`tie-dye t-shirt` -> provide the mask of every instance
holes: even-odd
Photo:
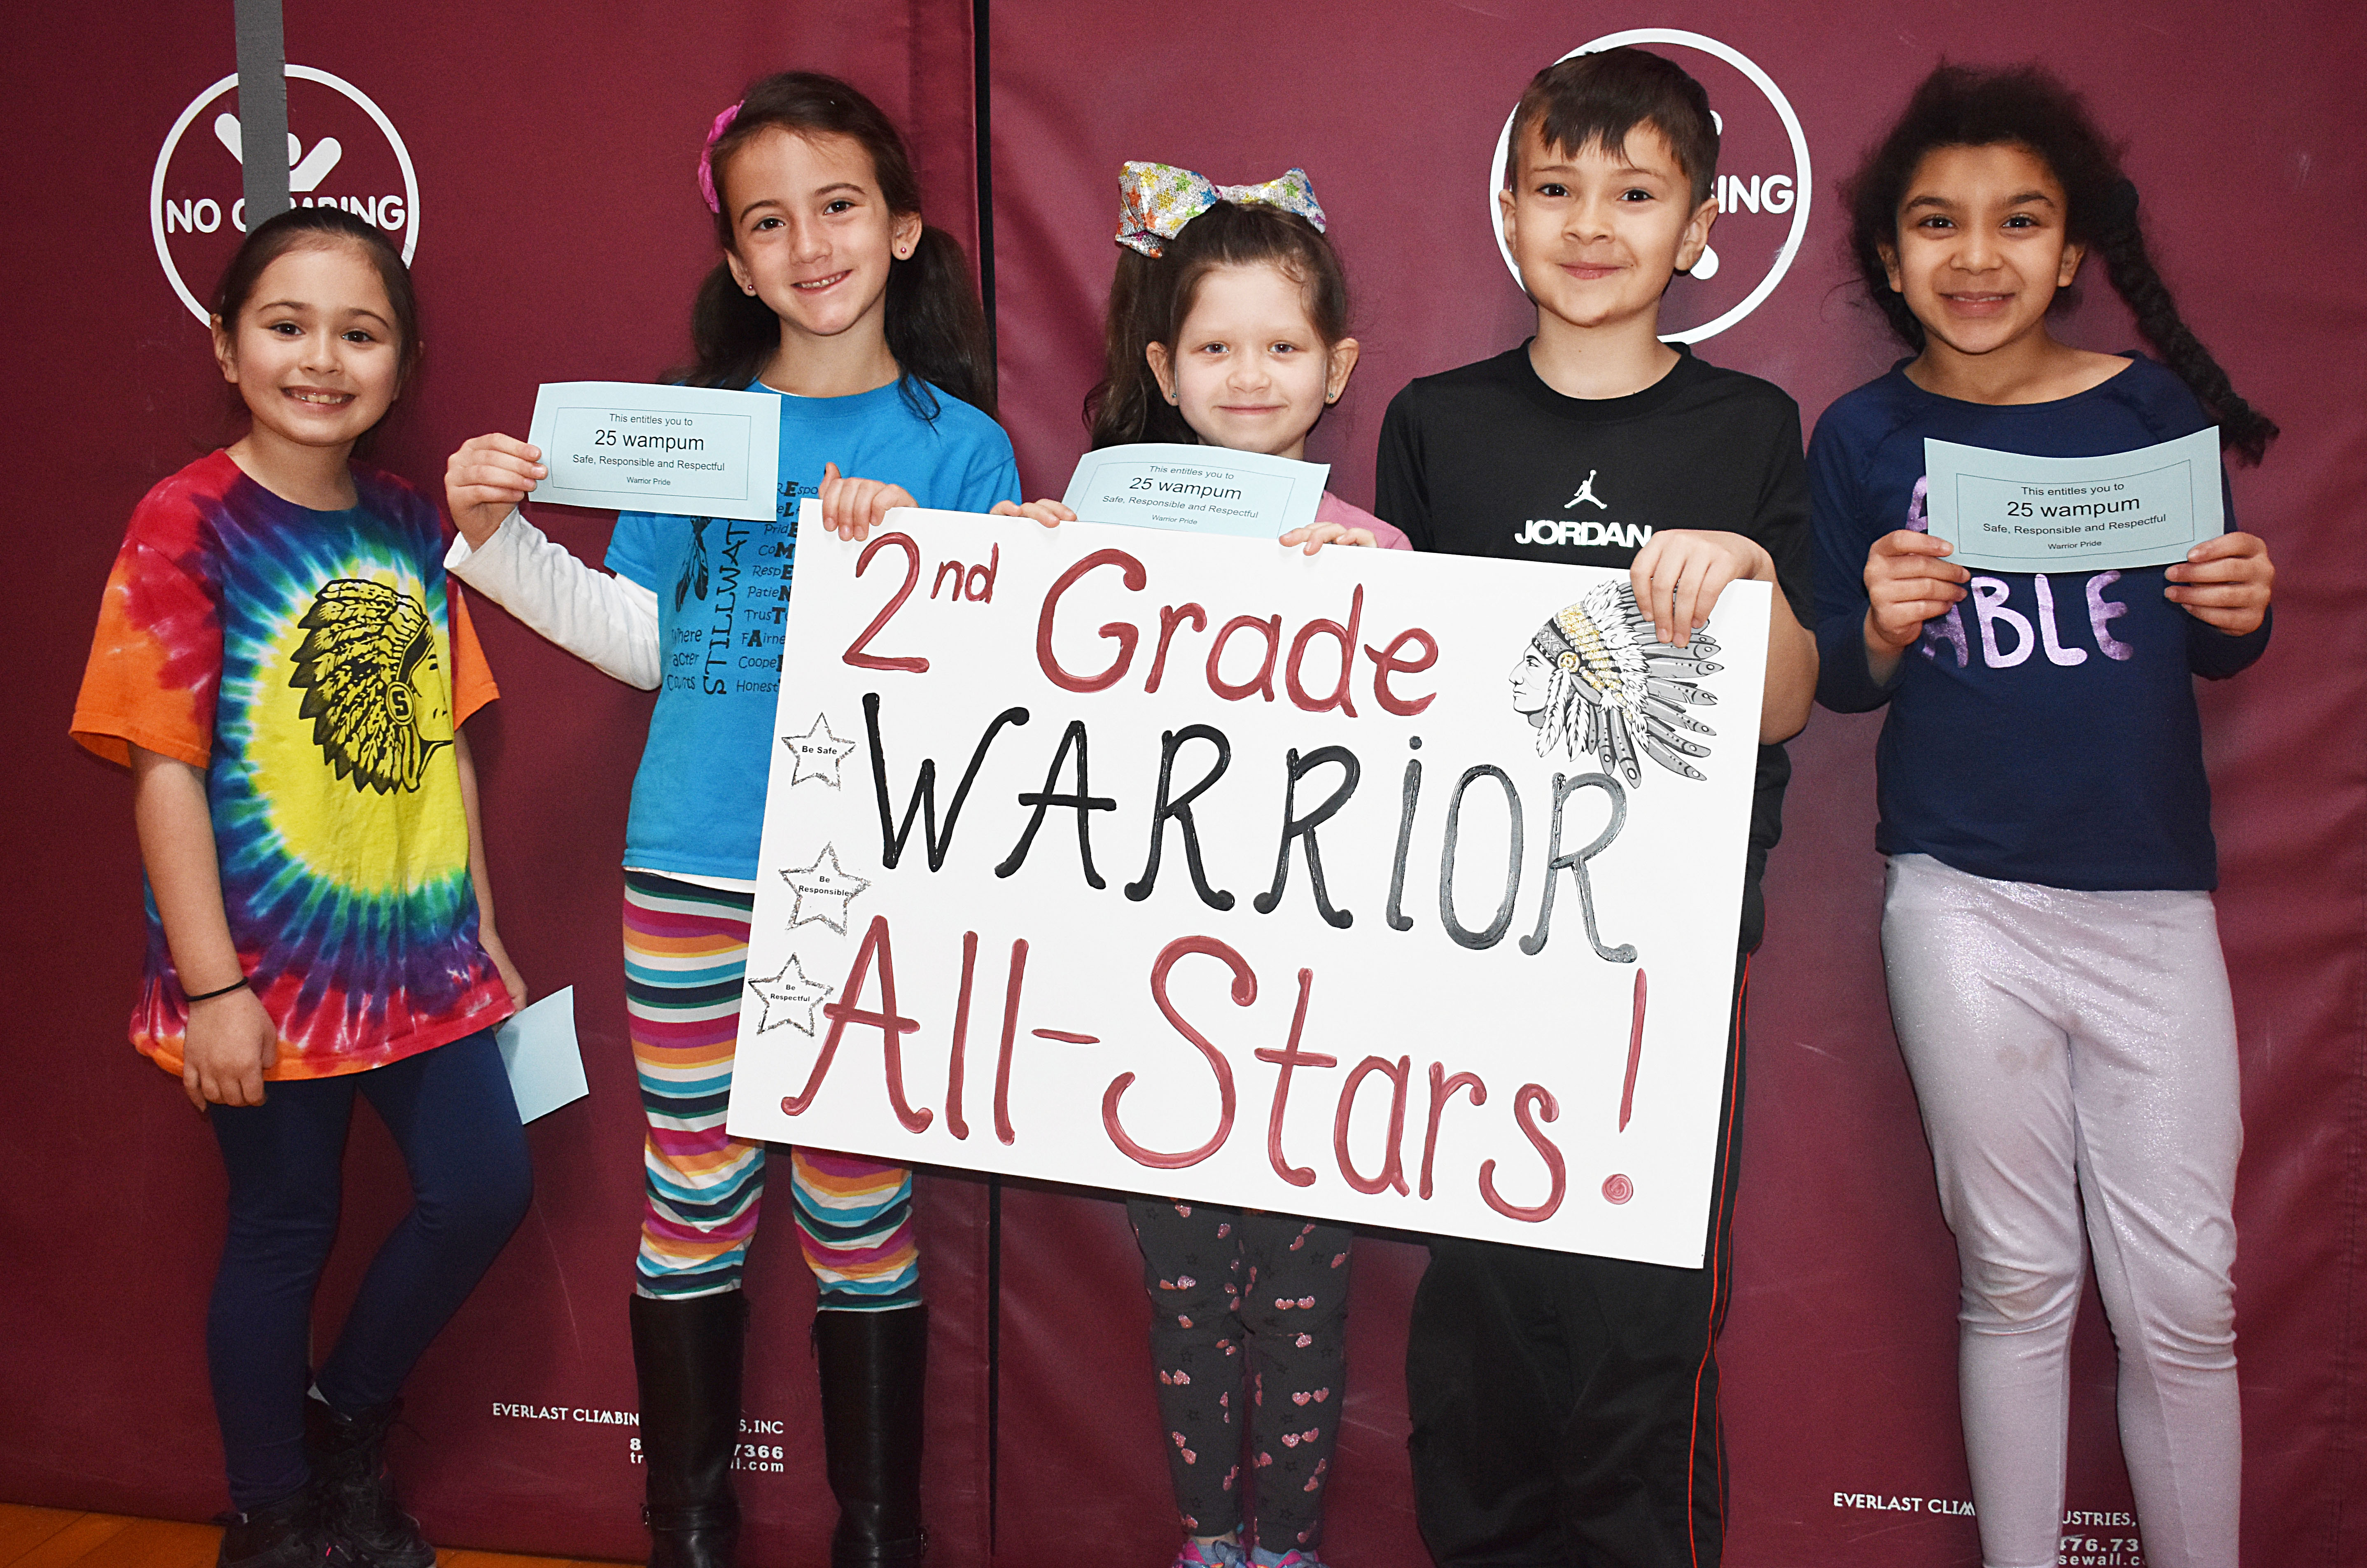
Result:
[[[317,513],[277,497],[218,451],[156,486],[137,507],[110,578],[72,727],[74,739],[105,759],[128,763],[130,743],[204,770],[230,931],[253,989],[280,1031],[280,1056],[266,1078],[306,1078],[365,1070],[426,1050],[498,1021],[511,1008],[496,969],[481,947],[453,737],[456,726],[496,694],[457,593],[447,596],[439,515],[423,497],[395,478],[356,464],[357,507]],[[143,984],[130,1026],[133,1044],[178,1075],[187,1007],[152,896]]]

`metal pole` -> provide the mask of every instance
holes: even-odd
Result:
[[[281,0],[234,0],[238,73],[238,96],[245,227],[248,231],[290,207],[285,53]]]

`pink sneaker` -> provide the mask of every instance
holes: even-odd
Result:
[[[1238,1543],[1220,1540],[1210,1541],[1205,1554],[1198,1544],[1187,1539],[1179,1550],[1172,1568],[1248,1568],[1247,1555]]]

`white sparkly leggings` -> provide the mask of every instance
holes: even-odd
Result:
[[[1933,1154],[1942,1205],[1960,1252],[1960,1394],[1985,1568],[2045,1568],[2056,1562],[2065,1481],[2070,1340],[2082,1281],[2082,1213],[2118,1355],[2120,1429],[2147,1564],[2164,1568],[2236,1568],[2241,1431],[2234,1347],[2232,1199],[2241,1139],[2235,1025],[2211,897],[2200,891],[2082,892],[1978,878],[1911,853],[1889,862],[1882,938],[1893,1017]]]

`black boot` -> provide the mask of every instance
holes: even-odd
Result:
[[[832,1542],[832,1568],[912,1568],[923,1556],[920,1488],[927,1332],[925,1306],[879,1311],[825,1310],[817,1314],[814,1335],[819,1362],[828,1479],[842,1511]]]
[[[640,1396],[640,1442],[646,1475],[644,1518],[651,1537],[649,1568],[732,1568],[741,1520],[730,1474],[739,1438],[747,1308],[743,1294],[736,1289],[695,1297],[662,1298],[634,1295],[629,1311]]]
[[[225,1526],[217,1558],[217,1568],[348,1568],[349,1561],[332,1540],[312,1486],[308,1487],[265,1507],[221,1516],[218,1521]]]
[[[388,1434],[402,1407],[399,1399],[351,1416],[336,1411],[320,1397],[308,1397],[305,1403],[307,1447],[321,1513],[329,1532],[359,1568],[434,1568],[436,1551],[422,1534],[417,1522],[399,1506],[383,1458]]]

